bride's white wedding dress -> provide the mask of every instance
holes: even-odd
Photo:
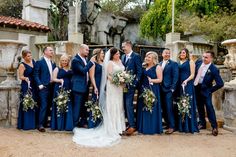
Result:
[[[110,80],[107,80],[107,63],[112,62],[112,69],[113,73],[117,71],[124,70],[124,66],[121,64],[119,65],[114,62],[113,61],[109,61],[110,56],[109,51],[106,54],[104,64],[104,68],[105,66],[102,76],[102,80],[99,100],[99,104],[102,111],[103,119],[102,123],[97,127],[92,129],[80,128],[74,128],[73,133],[74,131],[73,141],[78,144],[80,145],[92,147],[102,147],[111,146],[119,142],[121,138],[120,134],[125,130],[125,120],[123,104],[123,89],[122,87],[118,87],[111,83]]]

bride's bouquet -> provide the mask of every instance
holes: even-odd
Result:
[[[58,96],[52,100],[56,103],[57,111],[57,117],[60,117],[60,114],[63,113],[68,112],[68,103],[70,100],[70,92],[72,91],[68,90],[63,89],[65,88],[60,88],[59,93],[58,91]]]
[[[28,90],[24,96],[23,97],[22,103],[23,107],[23,111],[27,112],[29,108],[30,109],[35,109],[33,108],[37,107],[37,102],[34,101],[32,93],[28,88]]]
[[[148,111],[152,113],[153,109],[154,103],[157,99],[155,95],[152,90],[148,88],[144,88],[144,89],[143,93],[138,97],[143,98],[144,105],[143,110],[144,110]]]
[[[134,85],[132,84],[135,78],[135,75],[132,75],[130,71],[118,71],[114,73],[113,72],[112,79],[112,83],[116,85],[117,86],[121,86],[119,85],[126,84],[128,86]]]
[[[93,123],[96,123],[97,120],[102,119],[102,114],[99,106],[98,101],[87,101],[85,104],[85,105],[87,108],[87,112],[91,112],[92,116],[91,114],[92,118],[91,116]]]

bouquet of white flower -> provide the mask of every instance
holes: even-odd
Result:
[[[59,93],[58,91],[58,96],[52,100],[56,103],[57,111],[57,116],[60,117],[60,114],[63,113],[68,112],[68,103],[70,100],[70,92],[72,91],[68,90],[63,89],[65,88],[60,88]]]
[[[191,107],[190,104],[191,97],[187,94],[185,94],[184,87],[183,88],[183,95],[182,95],[178,98],[179,100],[177,103],[179,114],[180,116],[181,114],[182,120],[183,122],[184,120],[184,119],[186,115],[190,117],[191,119],[190,110]]]
[[[144,104],[143,110],[144,110],[148,111],[152,113],[153,108],[155,100],[156,102],[157,100],[157,99],[155,95],[152,90],[148,88],[144,88],[144,89],[143,93],[138,97],[143,98]]]
[[[24,96],[23,97],[22,103],[23,107],[23,111],[27,112],[29,108],[30,109],[35,109],[33,108],[37,107],[37,102],[34,101],[32,93],[29,88],[28,90]]]
[[[102,119],[102,114],[99,106],[98,101],[87,101],[85,104],[85,105],[87,108],[87,112],[91,112],[92,116],[92,119],[93,123],[97,123],[95,122],[99,119]]]
[[[135,75],[132,75],[130,71],[118,71],[114,73],[113,72],[112,79],[112,83],[116,85],[116,86],[120,86],[121,84],[125,84],[129,86],[132,85],[134,78],[135,80]]]

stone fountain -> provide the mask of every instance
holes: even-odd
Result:
[[[20,83],[17,79],[16,70],[18,66],[19,63],[18,58],[20,55],[22,48],[27,45],[25,44],[15,40],[0,40],[0,68],[4,70],[6,70],[7,77],[4,81],[0,83],[0,126],[16,126],[17,122],[17,118],[19,102],[20,84]]]
[[[223,43],[221,44],[227,47],[228,53],[225,57],[225,60],[224,65],[231,70],[233,80],[229,81],[230,82],[225,82],[224,88],[225,92],[225,99],[223,104],[224,120],[225,123],[223,127],[227,130],[229,130],[235,133],[236,133],[236,39],[232,39],[221,42]]]

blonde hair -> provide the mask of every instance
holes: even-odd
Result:
[[[146,56],[151,55],[152,55],[154,65],[155,63],[155,66],[158,62],[158,56],[156,52],[154,51],[150,51],[146,53]]]
[[[61,64],[61,60],[66,59],[68,62],[67,66],[64,68],[69,69],[70,67],[70,58],[72,57],[68,56],[70,55],[64,54],[60,57],[59,66],[59,68],[63,68]]]
[[[97,48],[93,50],[93,54],[91,55],[95,56],[95,59],[98,63],[98,60],[102,51],[103,51],[101,48]]]

